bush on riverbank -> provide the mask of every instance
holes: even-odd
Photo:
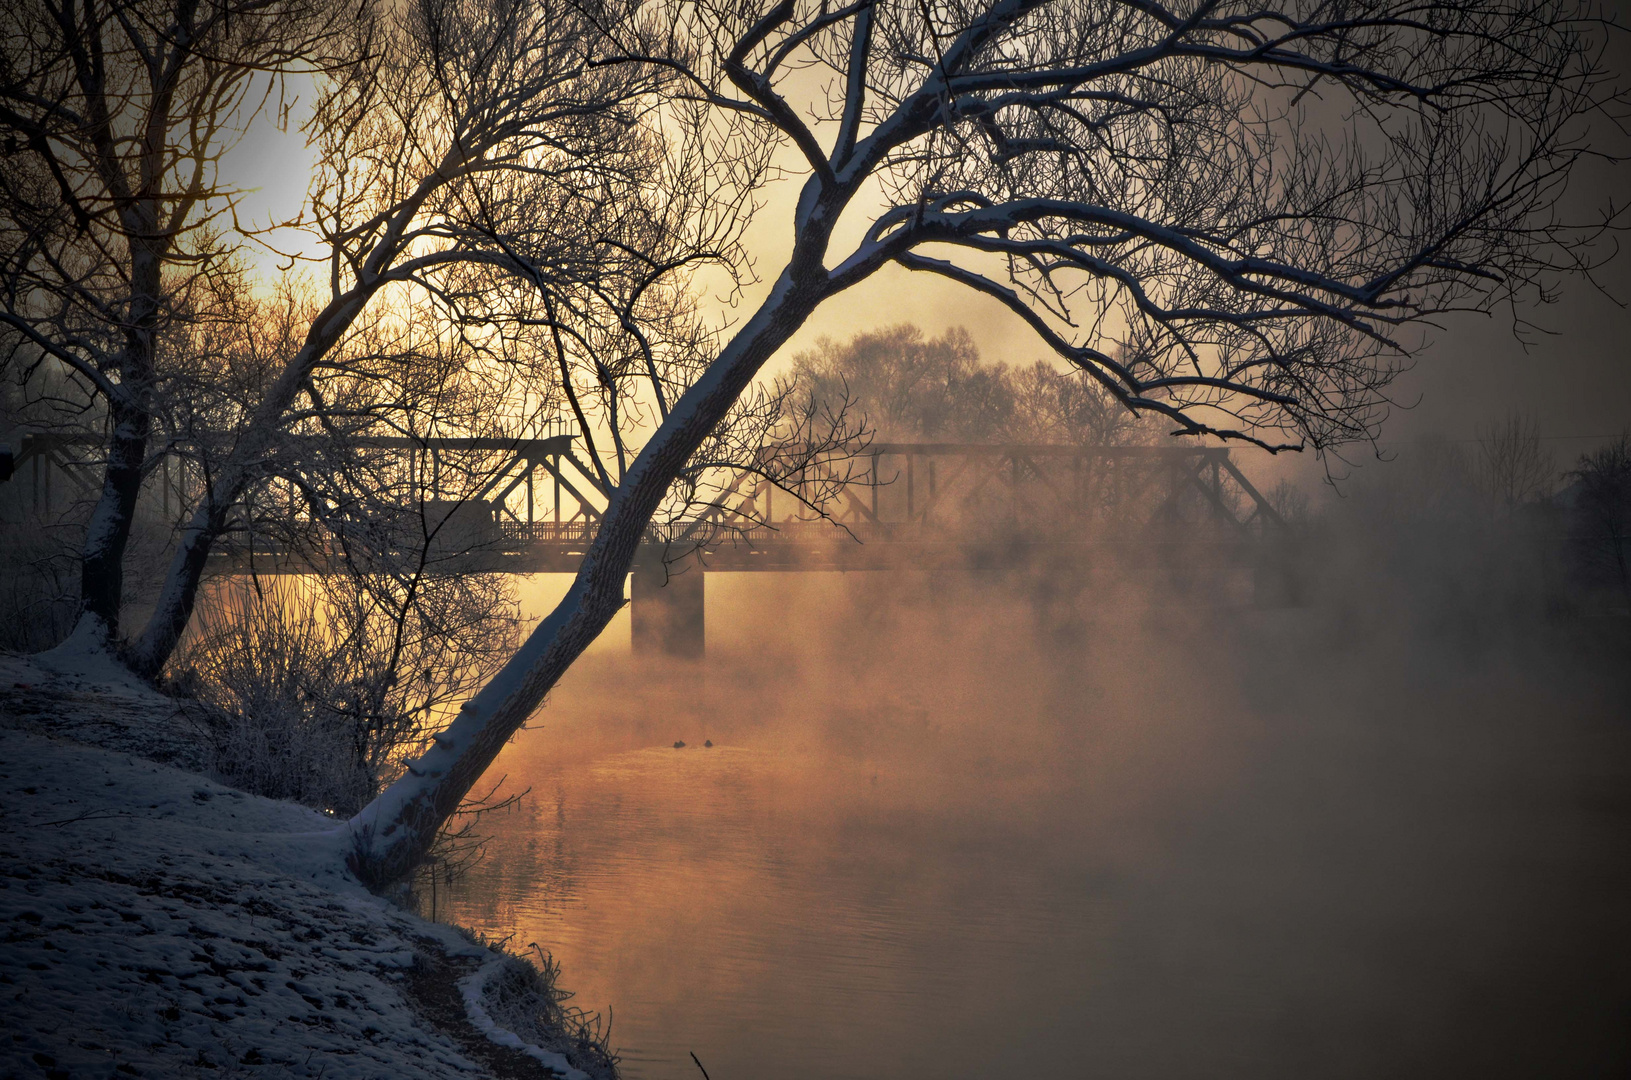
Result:
[[[343,816],[356,812],[392,780],[454,706],[487,678],[513,644],[515,629],[507,585],[485,581],[489,575],[441,578],[403,596],[395,584],[355,574],[240,580],[217,585],[200,603],[193,627],[172,665],[178,689],[215,707],[207,732],[217,772],[237,787],[273,798],[286,798]]]

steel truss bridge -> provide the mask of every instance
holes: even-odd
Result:
[[[1236,562],[1284,533],[1285,525],[1270,503],[1240,471],[1224,447],[1083,447],[1015,444],[879,443],[861,455],[862,468],[818,516],[768,484],[738,484],[698,518],[649,527],[636,565],[693,556],[709,571],[863,570],[944,564],[976,566],[1010,560],[1022,549],[1116,553],[1121,558],[1159,558],[1182,551],[1189,557]],[[539,454],[518,453],[498,496],[483,549],[520,571],[571,572],[599,527],[602,506],[584,491],[602,492],[585,468],[564,482],[562,465]],[[535,470],[552,489],[551,515],[538,514],[537,498],[510,510],[503,496],[524,486],[530,492]],[[579,512],[561,516],[561,490],[568,490]]]
[[[1056,568],[1107,566],[1181,569],[1188,574],[1246,569],[1282,579],[1286,523],[1222,447],[919,443],[873,443],[851,462],[847,480],[818,514],[767,484],[742,476],[696,517],[648,528],[634,565],[635,640],[681,656],[700,651],[704,572],[1000,568],[1033,559]],[[573,572],[594,536],[610,497],[608,485],[575,446],[576,435],[564,429],[536,439],[372,438],[354,445],[388,458],[395,456],[428,496],[418,509],[436,520],[437,567],[446,572]],[[49,434],[22,436],[10,462],[12,479],[38,514],[93,495],[101,478],[94,439]],[[295,552],[267,538],[239,533],[224,538],[211,570],[217,573],[325,572],[333,565],[323,552]],[[164,461],[157,484],[162,513],[179,512],[197,491],[184,464]],[[482,460],[479,485],[464,485],[464,498],[443,498],[439,483],[444,466],[455,458]]]

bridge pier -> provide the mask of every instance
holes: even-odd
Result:
[[[655,566],[638,566],[633,570],[631,586],[631,643],[635,654],[659,655],[677,659],[696,660],[704,656],[705,636],[705,574],[699,566],[690,566],[682,573],[670,576],[659,561]]]

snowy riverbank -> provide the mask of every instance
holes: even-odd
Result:
[[[0,849],[0,1078],[153,1076],[378,1078],[586,1076],[562,1055],[563,1041],[546,1050],[520,1039],[506,1024],[544,1042],[513,994],[519,962],[473,944],[453,928],[425,921],[365,891],[344,869],[333,820],[308,808],[244,794],[201,776],[193,721],[177,703],[137,685],[44,668],[29,659],[0,656],[0,802],[6,817]]]

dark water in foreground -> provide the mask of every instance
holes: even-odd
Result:
[[[488,857],[437,900],[441,918],[553,952],[581,1006],[610,1014],[628,1078],[697,1078],[693,1050],[715,1080],[821,1077],[1386,1077],[1623,1075],[1631,1061],[1631,679],[1572,642],[1506,637],[1444,645],[1429,634],[1360,645],[1326,613],[1156,610],[1062,626],[989,595],[878,597],[876,580],[709,579],[710,657],[699,672],[642,672],[616,649],[589,656],[494,770],[532,792],[517,809],[487,819]]]

